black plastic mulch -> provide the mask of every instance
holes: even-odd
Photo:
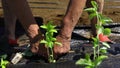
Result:
[[[10,64],[7,65],[7,68],[84,68],[81,66],[75,65],[75,63],[78,59],[83,58],[84,58],[85,54],[87,53],[92,54],[92,45],[90,39],[87,38],[81,35],[82,34],[78,32],[82,32],[80,31],[83,30],[83,34],[91,30],[87,29],[89,28],[84,29],[86,28],[84,27],[80,28],[76,28],[75,31],[73,31],[71,43],[71,51],[67,54],[63,56],[57,60],[57,63],[46,63],[46,59],[45,61],[44,58],[43,59],[42,56],[40,60],[40,56],[35,55],[35,56],[30,57],[26,57],[24,58],[17,64],[16,65]],[[119,41],[120,37],[119,39],[120,35],[119,37],[119,30],[118,32],[114,31],[115,30],[114,27],[110,27],[112,30],[114,34],[116,34],[118,41],[115,41],[117,40],[113,38],[115,37],[112,37],[113,41],[117,43],[111,44],[110,43],[111,47],[109,50],[108,48],[108,54],[109,58],[103,61],[99,68],[120,68],[120,45]],[[2,36],[0,38],[0,55],[5,54],[7,53],[9,57],[10,58],[6,58],[10,60],[13,53],[14,55],[16,52],[23,51],[26,49],[26,46],[21,47],[16,47],[16,49],[15,49],[15,46],[14,48],[9,46],[7,42],[8,41],[6,37]],[[1,31],[1,35],[2,33],[5,34],[2,32],[3,28],[2,27]],[[118,25],[117,27],[116,25],[115,28],[119,29]],[[18,48],[18,50],[16,50],[17,49]]]

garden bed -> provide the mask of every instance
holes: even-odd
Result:
[[[40,57],[36,56],[24,58],[17,64],[13,65],[14,64],[9,64],[8,63],[7,68],[49,68],[47,67],[52,68],[83,68],[83,67],[76,65],[75,64],[76,61],[81,58],[84,58],[86,53],[92,54],[93,53],[92,49],[92,45],[90,39],[89,40],[90,34],[90,29],[89,31],[90,27],[88,26],[78,26],[80,27],[76,27],[73,32],[72,36],[71,45],[71,51],[70,49],[69,53],[57,60],[57,63],[46,63],[44,59],[40,59]],[[118,68],[120,67],[119,63],[120,64],[120,36],[120,25],[115,23],[114,23],[104,26],[107,27],[111,28],[112,32],[110,37],[113,42],[114,43],[110,43],[111,48],[109,49],[108,50],[108,54],[106,54],[110,57],[109,58],[104,60],[100,66],[100,68]],[[15,51],[17,52],[23,50],[27,49],[26,48],[26,45],[29,44],[29,40],[27,36],[25,34],[20,36],[19,32],[18,34],[19,36],[19,40],[20,46],[16,47],[10,49],[8,45],[6,44],[8,43],[2,42],[1,41],[6,41],[8,40],[3,40],[1,37],[0,43],[1,44],[0,49],[0,54],[7,52],[11,53]],[[4,28],[0,29],[3,30],[3,29]],[[24,34],[24,29],[23,32]]]

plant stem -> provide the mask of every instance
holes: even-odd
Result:
[[[98,47],[96,48],[98,48],[97,52],[98,56],[97,57],[101,56],[99,55],[100,53],[100,45],[98,45]]]
[[[96,48],[94,46],[93,51],[94,49],[94,59],[92,60],[95,60],[96,56]]]
[[[52,62],[54,62],[53,51],[52,47],[51,49],[50,47],[51,51],[51,56]]]
[[[50,54],[48,46],[47,48],[48,60],[50,60]]]
[[[53,49],[51,48],[49,48],[49,61],[50,63],[54,63],[53,51]]]

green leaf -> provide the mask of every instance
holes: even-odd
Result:
[[[3,63],[5,65],[9,63],[7,60],[4,60]]]
[[[102,26],[98,24],[96,24],[96,28],[98,29],[103,27]]]
[[[46,44],[48,42],[45,40],[41,40],[40,43],[42,43]]]
[[[109,18],[104,16],[101,16],[102,20],[104,23],[108,23],[113,22],[112,19]]]
[[[56,42],[54,43],[61,46],[62,44],[60,42]]]
[[[6,66],[9,62],[7,60],[3,60],[3,58],[1,58],[1,65],[0,66],[2,66],[2,68],[6,68]]]
[[[85,68],[94,68],[94,66],[85,66]]]
[[[2,68],[6,68],[3,64]]]
[[[102,22],[102,26],[103,25],[107,23],[113,22],[112,19],[109,18],[104,16],[100,13],[99,14],[99,21]]]
[[[94,7],[97,12],[98,7],[98,3],[97,5],[96,1],[91,1],[91,3],[93,7],[93,9]]]
[[[92,19],[98,15],[95,13],[91,13],[89,16],[90,19]]]
[[[99,27],[97,32],[98,34],[98,35],[102,33],[103,33],[103,27]]]
[[[77,65],[85,65],[85,67],[89,67],[94,66],[93,62],[91,61],[90,56],[89,54],[86,54],[85,59],[81,59],[76,62]]]
[[[101,43],[108,48],[110,48],[110,45],[108,43],[104,42]]]
[[[1,67],[3,63],[3,58],[1,58],[1,65],[0,63]]]
[[[98,43],[98,39],[93,37],[92,40],[93,38],[93,42]]]
[[[48,26],[44,25],[39,26],[44,29],[47,29],[47,27]]]
[[[51,41],[56,41],[56,38],[52,38]]]
[[[108,50],[106,49],[108,48],[104,47],[99,48],[101,49]]]
[[[107,47],[101,47],[100,50],[101,53],[107,53]]]
[[[86,65],[91,66],[92,64],[92,62],[88,61],[85,59],[81,59],[77,61],[76,64],[79,65]]]
[[[84,65],[86,60],[84,59],[80,59],[75,63],[78,65]]]
[[[106,17],[104,20],[105,22],[110,23],[108,22],[113,22],[113,20],[111,19]]]
[[[105,32],[102,34],[106,35],[110,35],[111,33],[111,29],[107,28],[105,28],[103,32]]]
[[[57,26],[52,25],[52,23],[50,22],[47,23],[47,28],[50,30],[55,28]]]
[[[93,13],[95,12],[95,8],[88,8],[84,10],[91,13]]]
[[[93,40],[93,45],[95,49],[98,45],[99,43],[99,40],[96,38],[98,37],[94,38],[92,38]]]
[[[53,42],[48,42],[48,46],[49,48],[53,48]]]
[[[95,62],[98,67],[104,59],[108,58],[108,56],[104,55],[102,55],[98,57]]]
[[[98,17],[99,21],[101,24],[101,25],[106,24],[106,21],[105,23],[102,17],[104,16],[100,13],[98,13]]]
[[[99,51],[103,54],[107,53],[107,51],[103,49],[102,49]]]
[[[87,54],[86,53],[85,58],[87,61],[90,61],[90,56],[91,55]]]
[[[57,30],[53,29],[51,30],[50,31],[50,32],[57,33]]]
[[[48,28],[50,30],[56,28],[52,25],[49,25]]]

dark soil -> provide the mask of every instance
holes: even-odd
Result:
[[[75,27],[75,28],[72,35],[71,45],[71,49],[68,54],[67,54],[63,56],[57,60],[57,63],[53,64],[49,64],[45,62],[47,62],[43,57],[35,55],[36,56],[28,57],[24,57],[19,63],[15,65],[10,64],[6,67],[9,68],[40,68],[38,67],[43,68],[49,68],[47,67],[52,68],[81,68],[81,66],[79,66],[75,65],[75,63],[78,59],[83,58],[84,58],[85,54],[87,53],[91,54],[93,53],[92,48],[92,46],[90,38],[90,28],[92,27],[86,26],[78,26],[80,27]],[[120,57],[119,59],[120,55],[120,29],[119,31],[120,27],[119,28],[120,24],[116,23],[112,23],[112,24],[105,25],[105,27],[107,27],[111,29],[112,31],[110,38],[113,42],[114,43],[110,43],[111,47],[112,48],[108,49],[108,54],[109,58],[103,61],[103,62],[100,66],[100,68],[118,68],[120,67],[119,63],[120,65]],[[21,26],[17,20],[18,24],[17,22],[16,32],[16,36],[18,39],[18,41],[19,45],[15,47],[10,47],[7,42],[7,38],[5,37],[4,36],[4,24],[0,24],[0,45],[1,43],[0,50],[0,55],[5,54],[7,53],[9,57],[6,59],[10,60],[12,55],[13,55],[17,52],[22,52],[28,47],[26,47],[29,43],[29,39],[26,35],[24,30]],[[40,25],[39,22],[42,22],[42,19],[38,18],[35,18],[39,25]],[[1,20],[2,21],[3,21],[2,17]],[[59,30],[59,27],[58,28]]]
[[[88,19],[87,13],[85,12],[83,12],[82,16],[79,21],[78,24],[74,30],[72,36],[71,45],[71,49],[69,53],[63,56],[57,60],[57,63],[53,64],[46,63],[46,61],[43,57],[39,56],[25,57],[17,64],[16,65],[10,64],[6,67],[9,68],[83,68],[80,66],[75,65],[75,62],[79,59],[84,57],[86,53],[92,54],[92,46],[91,42],[89,38],[90,38],[90,29],[91,27],[89,26],[90,22]],[[120,31],[120,23],[119,25],[120,19],[120,10],[119,6],[120,1],[116,0],[106,0],[105,5],[103,12],[103,14],[113,19],[113,22],[116,22],[105,26],[106,27],[111,28],[112,32],[110,38],[113,42],[114,43],[110,43],[111,47],[112,48],[108,49],[108,54],[109,58],[103,61],[99,68],[120,68]],[[49,20],[51,20],[55,21],[55,25],[56,24],[59,26],[64,15],[66,10],[67,4],[69,0],[34,0],[30,0],[28,1],[32,10],[33,14],[34,15],[36,20],[39,25],[42,25],[40,24]],[[0,55],[8,53],[8,58],[6,59],[10,60],[12,56],[13,55],[17,52],[22,52],[28,47],[26,47],[29,43],[29,39],[26,35],[25,31],[24,30],[19,22],[20,21],[17,21],[16,30],[16,36],[18,39],[18,41],[19,45],[15,47],[10,47],[7,42],[8,41],[6,37],[4,35],[4,29],[3,12],[1,8],[0,11],[0,48]],[[1,6],[1,2],[0,4]]]

